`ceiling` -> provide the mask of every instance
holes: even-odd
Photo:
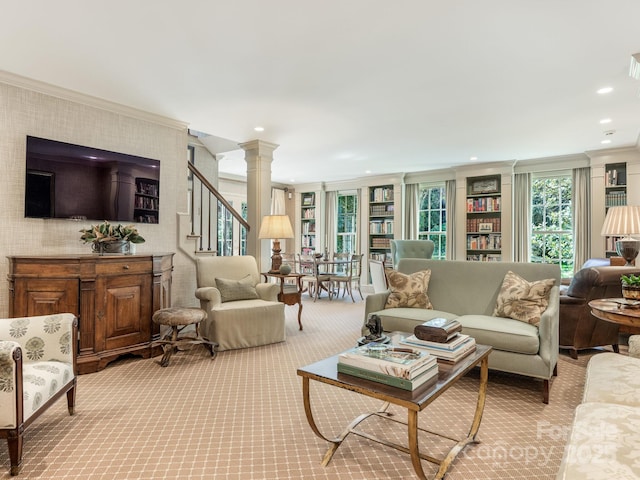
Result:
[[[272,166],[272,180],[287,183],[342,180],[369,175],[438,169],[466,164],[475,156],[478,162],[509,161],[581,153],[599,149],[636,146],[640,129],[640,82],[628,76],[631,55],[640,51],[639,0],[541,0],[535,1],[479,0],[327,0],[319,2],[300,0],[193,0],[189,2],[154,0],[91,2],[84,0],[32,0],[4,2],[0,19],[0,70],[187,122],[191,129],[213,135],[220,149],[257,138],[278,144]],[[245,169],[242,152],[227,152],[220,165],[223,172],[242,173]],[[609,85],[614,91],[598,96],[596,90]],[[600,124],[602,118],[610,118],[612,123]]]

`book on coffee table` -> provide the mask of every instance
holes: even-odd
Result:
[[[338,362],[337,367],[338,372],[354,376],[360,378],[376,382],[406,390],[412,391],[425,384],[438,375],[438,365],[435,360],[434,363],[429,365],[427,369],[418,376],[412,379],[407,379],[385,374],[381,372],[361,368],[345,364]]]
[[[375,345],[369,344],[363,346],[355,347],[338,355],[338,363],[373,371],[409,380],[415,378],[437,362],[437,359],[424,350],[412,348],[389,345],[385,345],[378,350]]]
[[[418,343],[410,336],[400,342],[401,344],[416,348],[423,350],[433,356],[437,357],[438,361],[454,363],[469,355],[476,350],[476,343],[475,338],[468,336],[459,344],[453,348],[447,348],[441,345],[426,345]]]
[[[456,334],[462,330],[462,325],[455,319],[435,318],[418,325],[414,329],[414,335],[418,338],[422,340],[438,342],[445,342],[452,338]]]

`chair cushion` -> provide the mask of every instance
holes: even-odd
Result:
[[[23,362],[23,386],[24,392],[23,396],[24,414],[25,421],[56,393],[74,377],[73,370],[74,365],[56,361],[41,361],[37,362]]]
[[[537,326],[540,322],[540,318],[542,314],[548,306],[549,294],[555,283],[555,279],[547,279],[531,282],[529,282],[512,271],[508,271],[505,276],[498,296],[495,309],[493,313],[494,316],[504,317],[522,321]]]
[[[423,270],[410,274],[405,274],[392,269],[386,272],[390,292],[385,304],[385,309],[394,308],[412,308],[433,309],[427,293],[431,271],[429,270]]]
[[[250,274],[249,274],[239,280],[235,280],[220,278],[216,278],[216,285],[221,295],[221,300],[223,303],[233,301],[255,299],[259,298],[259,297],[256,291],[254,281]]]

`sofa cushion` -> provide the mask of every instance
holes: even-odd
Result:
[[[531,282],[528,281],[511,271],[508,271],[505,276],[497,300],[495,309],[493,315],[522,321],[538,326],[541,316],[548,306],[549,294],[555,283],[555,279],[547,279]]]
[[[498,350],[517,353],[534,355],[538,354],[540,345],[538,328],[522,321],[506,318],[481,315],[464,315],[456,318],[463,326],[462,332],[475,338],[477,343],[489,345]]]
[[[255,299],[259,298],[255,286],[254,281],[250,274],[249,274],[239,280],[235,280],[222,278],[216,278],[216,286],[220,292],[222,302]]]
[[[406,274],[393,270],[386,271],[390,293],[385,304],[385,309],[394,308],[410,308],[431,309],[432,305],[427,294],[431,270],[423,270],[410,274]]]
[[[640,474],[640,464],[637,447],[640,442],[640,409],[631,406],[600,403],[583,403],[576,408],[572,427],[557,478],[558,480],[571,479],[597,480],[624,479],[638,479]]]
[[[594,402],[629,405],[640,407],[640,359],[614,353],[602,353],[592,357],[588,363],[583,398],[583,402]]]

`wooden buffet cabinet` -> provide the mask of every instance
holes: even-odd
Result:
[[[102,369],[110,362],[125,354],[132,354],[148,358],[152,355],[152,341],[159,339],[159,326],[152,322],[152,315],[156,310],[171,306],[172,253],[142,255],[112,255],[10,256],[8,277],[10,298],[9,317],[18,317],[67,312],[75,313],[79,320],[79,343],[77,364],[79,373],[91,373]]]

